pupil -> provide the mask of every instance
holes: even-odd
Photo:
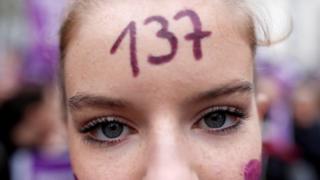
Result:
[[[122,133],[124,128],[123,125],[123,124],[116,122],[110,122],[106,123],[106,124],[102,126],[102,131],[105,136],[109,138],[115,138],[119,137]]]
[[[207,115],[204,118],[204,120],[206,124],[209,128],[221,128],[224,124],[226,120],[226,118],[225,114],[219,113],[211,113]]]

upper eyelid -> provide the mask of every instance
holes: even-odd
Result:
[[[104,118],[111,117],[115,119],[121,123],[127,126],[132,129],[134,129],[137,131],[138,131],[137,126],[134,122],[127,118],[119,115],[109,114],[111,115],[103,115],[91,118],[78,127],[80,133],[84,131],[83,129],[91,123],[96,123],[95,127],[96,126],[99,126],[101,123],[106,122],[108,121],[104,120],[100,120],[100,122],[98,122],[99,120]],[[204,108],[197,113],[195,114],[197,115],[193,116],[192,121],[196,122],[200,120],[200,118],[207,114],[207,113],[221,110],[224,111],[232,111],[242,113],[245,115],[249,114],[248,113],[248,110],[238,105],[211,105],[211,106]]]
[[[81,126],[79,130],[80,133],[85,133],[86,129],[92,128],[96,128],[97,127],[103,123],[108,122],[107,120],[103,120],[105,118],[111,117],[115,119],[118,122],[124,124],[124,125],[129,127],[130,128],[135,128],[133,127],[135,126],[130,123],[124,118],[120,116],[112,115],[108,115],[106,116],[102,116],[94,118],[90,118],[92,119],[88,121]],[[90,125],[90,123],[95,123],[90,126],[92,127],[89,127]],[[101,120],[99,120],[100,118]]]
[[[234,112],[238,111],[238,112],[243,114],[246,115],[247,113],[247,111],[246,111],[241,108],[240,108],[233,106],[212,106],[205,108],[195,115],[195,117],[193,118],[195,122],[199,121],[202,117],[211,112],[222,111],[234,111]]]

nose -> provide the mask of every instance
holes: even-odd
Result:
[[[174,134],[176,133],[166,131],[162,131],[150,139],[148,149],[146,155],[147,155],[146,172],[143,180],[197,180],[199,179],[196,172],[192,167],[191,154],[188,154],[188,149],[185,144],[183,140],[179,139],[180,138]]]
[[[172,159],[164,159],[160,161],[162,162],[152,162],[152,160],[151,159],[151,164],[148,168],[146,175],[143,179],[146,180],[198,180],[197,174],[190,169],[185,163],[182,163],[174,157],[170,158]]]

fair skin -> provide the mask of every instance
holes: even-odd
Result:
[[[71,158],[73,169],[78,179],[85,180],[93,179],[98,180],[112,179],[117,180],[165,180],[182,179],[186,180],[243,179],[246,165],[252,160],[261,158],[261,140],[258,116],[253,84],[253,54],[247,39],[236,27],[234,11],[219,1],[193,1],[189,0],[179,1],[138,1],[141,3],[125,0],[123,1],[109,1],[88,13],[69,46],[64,60],[65,86],[68,116],[68,134]],[[169,63],[158,65],[150,64],[146,58],[150,55],[163,55],[171,51],[168,40],[155,36],[161,27],[159,23],[153,22],[147,25],[143,25],[144,19],[154,15],[161,15],[169,21],[169,31],[175,34],[179,42],[176,55]],[[192,41],[185,41],[184,36],[194,31],[188,18],[182,18],[178,21],[173,19],[176,13],[184,9],[191,9],[199,15],[202,23],[202,30],[212,32],[211,36],[201,39],[203,58],[196,61],[192,51]],[[115,54],[109,52],[117,38],[130,21],[137,22],[137,53],[140,72],[138,76],[133,76],[130,64],[129,39],[128,33],[124,38]],[[122,122],[113,124],[122,127],[121,135],[113,139],[108,136],[107,121],[101,124],[99,116]],[[86,132],[80,131],[91,123],[98,124]],[[210,122],[217,123],[222,117],[222,124],[209,126]]]

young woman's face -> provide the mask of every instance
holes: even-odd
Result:
[[[72,164],[77,178],[83,180],[122,180],[126,179],[135,180],[147,179],[152,180],[178,180],[249,179],[257,179],[259,172],[259,162],[261,150],[261,139],[253,85],[253,57],[248,41],[239,28],[235,12],[216,1],[138,1],[132,1],[110,1],[91,10],[82,21],[81,25],[68,49],[65,60],[65,79],[68,115],[68,131]]]

